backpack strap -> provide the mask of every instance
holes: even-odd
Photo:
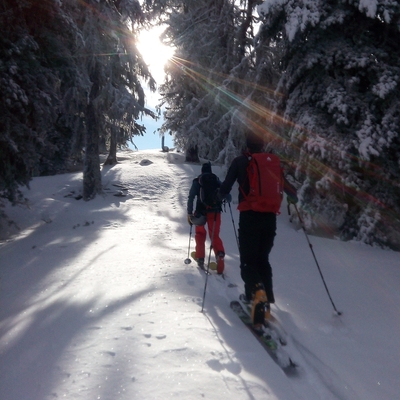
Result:
[[[247,172],[247,169],[252,158],[252,153],[248,152],[244,152],[243,155],[246,156],[247,160],[246,173],[246,177],[243,183],[242,181],[242,185],[243,184],[247,181],[249,181],[249,176]],[[239,189],[243,196],[245,200],[246,200],[248,196],[246,194],[244,191],[243,187],[239,184]]]

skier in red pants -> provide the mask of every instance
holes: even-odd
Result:
[[[208,206],[202,202],[200,194],[201,190],[205,191],[206,185],[200,183],[205,175],[209,176],[214,175],[213,178],[217,180],[215,184],[219,187],[220,183],[219,179],[212,173],[211,163],[202,164],[201,175],[193,180],[189,194],[187,204],[188,223],[195,226],[196,258],[198,265],[204,269],[205,249],[205,244],[207,233],[205,226],[206,224],[209,236],[212,241],[212,246],[217,262],[217,273],[222,274],[224,270],[224,260],[225,252],[223,243],[220,237],[221,213],[222,210],[220,202],[212,206]],[[195,211],[193,214],[193,205],[195,198],[197,198]]]

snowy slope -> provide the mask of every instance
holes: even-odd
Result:
[[[229,307],[230,300],[236,299],[243,288],[238,266],[238,251],[229,208],[223,215],[222,237],[226,248],[226,280],[212,274],[208,280],[204,313],[200,313],[206,276],[193,264],[185,265],[189,241],[189,227],[186,222],[186,200],[191,181],[200,171],[200,165],[184,164],[182,154],[150,151],[120,153],[120,164],[102,170],[105,194],[90,202],[75,199],[83,185],[81,173],[34,179],[29,192],[30,209],[14,208],[9,211],[21,228],[20,234],[0,245],[0,400],[113,399],[266,399],[297,400],[330,399],[391,400],[399,398],[400,322],[400,258],[398,253],[372,248],[352,242],[347,243],[309,236],[333,299],[342,316],[335,316],[303,232],[290,221],[284,204],[278,220],[278,233],[271,257],[277,303],[271,309],[288,334],[287,350],[300,367],[298,377],[287,377],[252,336]],[[233,218],[237,229],[238,215],[233,204]],[[215,166],[214,171],[223,179],[225,174]]]

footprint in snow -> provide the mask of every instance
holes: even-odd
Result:
[[[151,161],[147,159],[144,159],[140,161],[140,165],[142,166],[146,166],[151,164],[154,162],[151,162]]]
[[[129,326],[127,327],[121,327],[121,329],[127,331],[131,331],[133,328]]]
[[[160,335],[156,336],[157,339],[161,340],[166,338],[166,335]]]
[[[109,355],[113,357],[117,354],[116,353],[111,351],[107,351],[100,353],[103,354]]]

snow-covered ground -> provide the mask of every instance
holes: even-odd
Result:
[[[288,377],[270,357],[230,308],[230,300],[237,298],[243,289],[238,266],[238,251],[229,207],[223,215],[222,237],[226,248],[226,280],[212,274],[208,280],[204,311],[200,313],[206,276],[192,263],[186,266],[183,261],[188,255],[189,229],[186,220],[186,200],[191,181],[200,171],[200,166],[184,163],[182,154],[153,151],[121,152],[119,165],[102,169],[105,194],[89,202],[75,199],[82,187],[82,174],[76,173],[34,179],[27,195],[30,200],[28,210],[17,206],[7,211],[21,227],[21,233],[0,245],[0,400],[98,399],[248,399],[311,400],[328,399],[391,400],[399,398],[400,388],[400,258],[398,253],[369,247],[353,242],[345,242],[309,236],[334,302],[343,315],[335,316],[303,231],[290,221],[284,204],[278,220],[278,233],[271,257],[277,303],[271,309],[288,334],[287,352],[299,366],[298,377]],[[233,218],[237,229],[238,214],[233,204]],[[223,179],[225,174],[215,166],[214,171]]]

